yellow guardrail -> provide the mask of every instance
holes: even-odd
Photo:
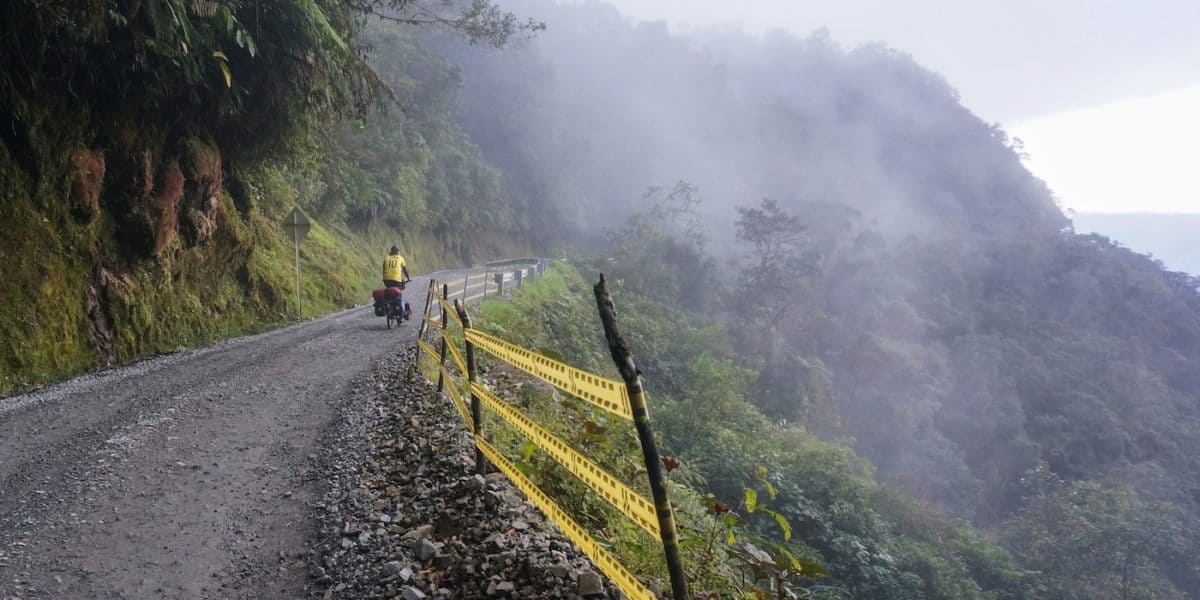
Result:
[[[451,303],[444,298],[439,293],[437,297],[443,311],[453,319],[461,328],[462,322],[455,309],[452,303]]]
[[[653,504],[592,462],[563,441],[541,427],[514,408],[502,401],[478,383],[470,383],[470,389],[485,404],[545,451],[560,464],[641,527],[656,538],[661,536]]]
[[[473,329],[464,331],[467,341],[518,368],[590,403],[629,420],[633,418],[625,383],[592,374]]]
[[[443,330],[441,333],[442,337],[451,356],[459,370],[459,372],[465,375],[468,371],[467,364],[460,352],[448,335],[448,333]]]
[[[422,340],[418,339],[417,343],[419,348],[426,352],[432,359],[436,361],[440,361],[440,357],[437,351],[430,346]]]
[[[654,504],[561,439],[475,381],[475,374],[467,369],[474,363],[466,361],[440,321],[431,315],[431,308],[448,313],[463,329],[468,355],[475,349],[482,350],[511,365],[591,404],[629,420],[634,419],[629,389],[624,382],[595,375],[471,328],[469,314],[460,318],[456,309],[441,292],[443,288],[433,285],[431,297],[425,308],[424,321],[434,325],[460,374],[469,379],[465,387],[470,393],[470,409],[463,395],[463,382],[456,381],[446,366],[444,357],[423,339],[417,339],[420,349],[437,363],[442,385],[467,427],[474,434],[478,469],[490,463],[503,472],[516,487],[573,541],[614,584],[629,597],[636,600],[650,600],[656,597],[585,529],[576,522],[481,435],[486,420],[481,418],[483,406],[533,443],[595,493],[613,506],[645,532],[673,547],[675,535],[668,502],[662,517]],[[674,590],[677,573],[684,594],[687,587],[680,568],[672,572],[672,585]],[[469,286],[458,295],[467,296],[466,291],[479,285]],[[480,416],[480,422],[475,422],[471,415]],[[668,563],[675,556],[668,551]],[[464,284],[463,278],[452,284]],[[479,294],[463,300],[478,298]]]
[[[469,410],[463,400],[456,384],[444,366],[439,366],[445,384],[444,386],[448,391],[455,405],[459,411],[467,427],[471,432],[475,432],[475,425]]]
[[[586,530],[576,522],[519,471],[512,463],[481,437],[475,436],[476,444],[493,464],[537,507],[603,571],[618,588],[633,599],[642,600],[656,600],[655,595],[648,589],[606,550],[599,545]]]

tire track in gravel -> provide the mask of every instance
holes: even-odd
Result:
[[[327,489],[328,467],[322,447],[366,374],[380,361],[399,360],[399,350],[414,339],[416,321],[390,332],[368,308],[356,308],[258,335],[229,340],[201,350],[181,352],[64,383],[30,395],[0,400],[0,598],[307,598],[315,592],[305,561],[317,534],[314,506]],[[426,281],[418,280],[410,287],[409,300],[418,303]],[[450,271],[437,275],[450,280],[467,271]]]

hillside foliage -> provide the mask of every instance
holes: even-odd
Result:
[[[278,223],[296,206],[316,222],[301,250],[307,315],[360,303],[373,284],[381,249],[399,241],[415,269],[428,270],[516,251],[525,224],[495,170],[483,163],[453,117],[461,78],[456,67],[423,48],[414,36],[433,27],[491,47],[541,29],[485,2],[430,7],[408,0],[357,2],[319,0],[273,3],[213,0],[100,0],[89,2],[9,2],[0,7],[0,214],[0,393],[10,393],[79,372],[267,327],[295,316],[291,243]]]
[[[634,292],[726,328],[734,363],[753,372],[747,395],[771,422],[787,421],[824,440],[843,440],[872,465],[878,480],[978,528],[1009,548],[1022,568],[1039,573],[1043,597],[1183,597],[1200,595],[1200,380],[1200,282],[1098,235],[1077,235],[1047,187],[1024,169],[1019,141],[964,109],[950,84],[898,51],[876,44],[846,50],[822,30],[802,38],[778,31],[758,37],[722,30],[675,35],[663,23],[634,23],[603,3],[559,4],[530,0],[511,5],[554,25],[532,45],[494,55],[442,41],[446,53],[464,66],[464,128],[540,217],[562,223],[565,237],[614,259],[604,269]],[[1164,534],[1142,541],[1132,534],[1147,527]]]
[[[696,592],[717,592],[723,597],[773,597],[781,592],[807,598],[1026,598],[1034,594],[1035,574],[1020,567],[1014,557],[960,520],[949,518],[877,483],[870,464],[843,445],[821,441],[799,424],[773,422],[751,403],[757,372],[740,364],[723,330],[619,284],[613,291],[623,331],[630,339],[648,391],[653,422],[665,454],[681,463],[671,470],[671,493],[678,515],[689,577]],[[520,290],[511,302],[485,303],[477,320],[485,330],[591,370],[616,376],[606,348],[589,283],[579,275],[604,265],[585,262],[574,266],[558,263],[532,287]],[[639,450],[628,422],[606,417],[536,386],[528,386],[516,405],[565,439],[573,441],[636,489],[647,488]],[[583,521],[612,541],[619,557],[649,578],[665,578],[660,545],[624,525],[620,515],[598,499],[589,500],[584,488],[514,436],[509,436],[512,453],[523,457],[529,473]],[[775,556],[790,557],[807,566],[779,580]],[[489,423],[490,435],[504,437],[502,424]]]
[[[293,315],[290,246],[277,222],[298,206],[317,223],[302,252],[305,303],[314,314],[363,301],[383,246],[399,241],[418,272],[532,248],[557,256],[568,246],[610,259],[580,265],[611,276],[646,375],[664,444],[684,465],[673,476],[692,543],[688,567],[701,584],[733,593],[773,587],[748,565],[762,557],[722,542],[728,525],[713,501],[739,516],[738,531],[767,538],[828,573],[785,582],[810,597],[933,598],[1187,598],[1200,592],[1200,282],[1098,235],[1078,235],[1050,191],[1021,164],[1020,142],[962,107],[951,85],[897,50],[876,44],[844,49],[826,32],[753,36],[723,30],[677,35],[661,23],[634,23],[603,3],[512,0],[502,10],[487,1],[424,4],[408,0],[252,2],[241,0],[16,0],[0,10],[0,393],[9,393],[80,372],[278,324]],[[591,309],[578,276],[567,269],[519,297],[515,309],[485,308],[498,332],[595,369],[607,368],[593,340]],[[616,550],[651,573],[661,568],[634,532],[616,530]],[[602,435],[593,442],[620,471],[630,456]],[[615,521],[596,503],[573,506],[600,529]],[[766,511],[749,512],[759,497],[790,524],[790,540]],[[569,486],[531,454],[526,462],[551,484]],[[552,417],[554,405],[531,391],[528,406]],[[563,417],[564,433],[583,426],[586,420]]]

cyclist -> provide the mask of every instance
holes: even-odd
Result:
[[[386,287],[394,287],[403,289],[406,282],[411,281],[404,258],[400,254],[400,248],[396,245],[392,245],[389,253],[385,258],[382,265],[382,276],[383,282]]]

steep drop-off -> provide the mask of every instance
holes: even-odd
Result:
[[[768,417],[800,423],[827,440],[846,440],[874,465],[881,481],[986,530],[1008,545],[1053,597],[1181,597],[1200,595],[1200,378],[1200,282],[1098,236],[1077,234],[1046,185],[1024,168],[1020,143],[962,106],[952,85],[898,50],[879,44],[844,49],[827,30],[800,37],[781,31],[755,36],[724,30],[675,34],[664,23],[636,23],[601,3],[566,4],[527,0],[512,4],[553,26],[522,51],[493,56],[450,41],[442,44],[464,67],[466,129],[542,217],[573,230],[573,237],[617,258],[606,269],[639,291],[726,325],[741,364],[757,371],[749,393]]]

